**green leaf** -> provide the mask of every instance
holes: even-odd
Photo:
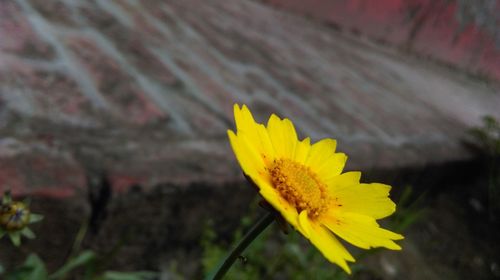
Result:
[[[36,236],[34,232],[30,229],[27,227],[25,227],[21,232],[22,235],[29,239],[34,239]]]
[[[10,190],[6,191],[5,191],[3,196],[2,199],[2,204],[8,204],[12,202],[11,193],[10,195]]]
[[[72,270],[80,266],[82,266],[88,264],[96,259],[96,255],[92,251],[86,250],[88,251],[84,251],[79,255],[71,259],[60,268],[54,273],[49,277],[52,279],[59,279],[64,277],[68,273]]]
[[[398,231],[403,231],[407,229],[410,225],[414,224],[425,216],[427,212],[426,213],[425,209],[422,209],[418,211],[413,211],[406,214],[399,223],[396,227],[397,232]]]
[[[43,220],[44,216],[43,215],[31,213],[30,215],[29,224],[35,223],[39,221]]]
[[[1,226],[0,229],[0,240],[6,233],[6,232]]]
[[[23,202],[28,208],[31,204],[31,197],[26,197],[23,201]]]
[[[5,271],[3,266],[0,264],[0,275],[4,273],[4,271]]]
[[[35,254],[31,254],[27,259],[24,265],[25,266],[32,268],[32,270],[28,278],[27,279],[37,280],[46,279],[47,279],[48,275],[44,262]]]
[[[14,246],[19,247],[21,243],[21,235],[19,231],[15,231],[13,232],[9,232],[8,234],[11,241]]]
[[[26,260],[24,264],[19,268],[15,270],[7,275],[7,280],[48,280],[48,274],[43,261],[35,254],[31,254]]]
[[[413,190],[411,186],[406,186],[403,191],[403,192],[400,197],[399,202],[396,204],[401,206],[403,205],[407,205],[413,192]]]
[[[157,273],[153,272],[146,271],[130,272],[129,272],[128,272],[106,271],[103,275],[101,279],[104,280],[147,280],[154,279],[158,276]]]

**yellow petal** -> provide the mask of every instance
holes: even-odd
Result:
[[[293,125],[291,121],[287,119],[281,120],[280,118],[273,114],[270,118],[267,125],[267,129],[269,136],[274,148],[277,157],[283,158],[294,159],[295,147],[298,142],[297,134]]]
[[[307,211],[305,210],[303,210],[299,215],[298,219],[298,223],[302,231],[301,232],[304,236],[305,237],[309,239],[311,232],[309,231],[310,229]]]
[[[336,144],[336,140],[327,138],[319,141],[311,146],[309,153],[305,162],[305,165],[309,166],[314,172],[318,173],[329,159],[331,157],[335,154]],[[336,175],[340,174],[339,171]]]
[[[354,245],[364,249],[379,247],[383,247],[394,250],[401,250],[401,247],[393,241],[403,239],[402,235],[390,231],[379,227],[378,223],[371,217],[353,213],[341,213],[335,212],[325,216],[322,219],[323,224],[340,237],[345,240]]]
[[[347,160],[347,156],[343,153],[335,153],[330,157],[321,165],[313,169],[318,175],[321,180],[325,182],[329,181],[335,177],[341,174]]]
[[[278,194],[275,189],[261,178],[257,178],[256,182],[259,186],[260,190],[259,192],[269,204],[271,204],[285,219],[287,221],[295,228],[299,229],[298,222],[298,214],[296,208],[291,205]]]
[[[296,147],[295,148],[295,161],[299,163],[304,164],[305,160],[306,160],[310,150],[310,138],[308,137],[303,140],[297,143]]]
[[[258,143],[257,148],[266,163],[267,164],[271,162],[275,159],[276,155],[273,145],[271,141],[268,133],[267,130],[264,125],[258,123],[257,128],[257,132],[259,140],[259,145]]]
[[[351,184],[342,186],[330,187],[329,190],[330,194],[335,201],[335,204],[339,204],[340,206],[339,210],[345,212],[351,212],[366,215],[376,219],[380,219],[389,216],[395,211],[396,205],[388,196],[391,188],[390,186],[378,183],[373,183],[371,184]]]
[[[300,221],[300,226],[304,228],[304,231],[308,233],[309,236],[306,236],[311,242],[314,246],[318,248],[325,258],[327,258],[330,262],[335,263],[345,270],[350,275],[351,271],[346,261],[354,262],[355,260],[352,256],[333,234],[329,232],[329,230],[320,225],[315,222],[312,222],[307,216],[306,212]]]
[[[325,179],[325,182],[328,186],[331,192],[334,192],[336,189],[359,184],[360,182],[361,176],[361,172],[357,171],[352,171],[344,173],[343,173],[337,176],[331,177],[327,179]]]
[[[266,158],[272,161],[274,158],[275,152],[266,129],[262,124],[256,123],[251,113],[245,104],[241,109],[235,103],[234,108],[235,119],[237,130],[237,135],[240,136],[240,134],[244,133],[248,143],[256,149],[262,157]]]
[[[265,168],[262,158],[255,149],[251,145],[247,144],[247,140],[244,136],[236,136],[233,131],[229,130],[227,132],[229,137],[232,148],[241,167],[244,173],[250,176],[254,176],[258,173]]]
[[[235,104],[233,107],[235,120],[237,131],[241,131],[252,132],[255,130],[256,123],[251,113],[245,104],[244,104],[240,110],[239,104]]]

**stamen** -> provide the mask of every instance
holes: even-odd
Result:
[[[327,208],[329,198],[326,185],[320,181],[315,173],[308,167],[304,165],[288,159],[278,159],[273,161],[269,169],[271,180],[275,189],[280,192],[281,196],[296,208],[299,213],[303,210],[307,210],[309,218],[316,218],[326,210]]]

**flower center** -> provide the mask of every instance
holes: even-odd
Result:
[[[286,200],[296,208],[299,213],[303,210],[307,210],[308,216],[311,218],[316,218],[327,209],[327,205],[328,197],[326,185],[320,181],[315,173],[308,167],[294,161],[287,159],[278,159],[273,161],[269,169],[273,186],[281,195]]]
[[[0,212],[0,226],[4,227],[8,230],[19,230],[25,227],[29,223],[30,211],[24,203],[20,202],[13,202],[12,204],[6,205],[2,205]]]

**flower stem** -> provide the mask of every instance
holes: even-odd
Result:
[[[210,274],[205,280],[217,280],[222,278],[230,268],[235,261],[252,241],[269,226],[274,219],[274,213],[268,212],[260,218],[239,242],[232,250],[221,264],[214,270]]]

